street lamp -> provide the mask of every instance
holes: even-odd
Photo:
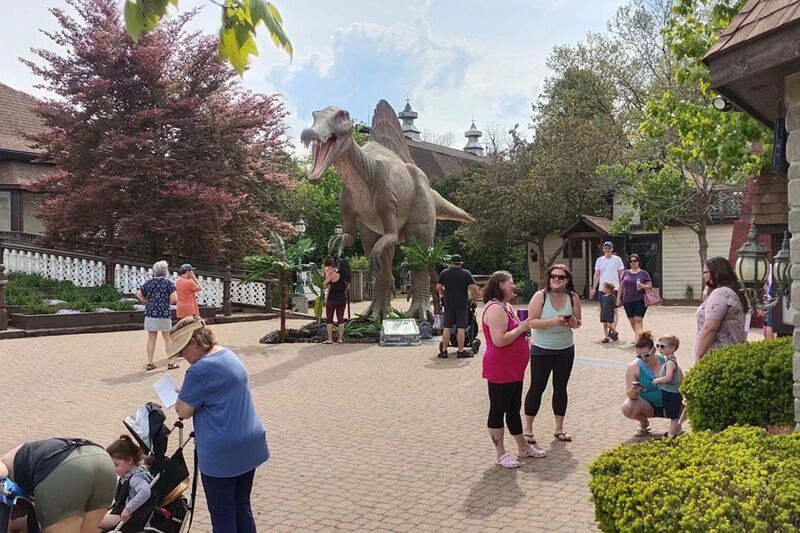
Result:
[[[768,310],[773,308],[778,304],[782,297],[786,297],[785,304],[789,309],[792,282],[790,268],[789,231],[785,232],[781,250],[773,258],[772,266],[767,259],[768,250],[758,241],[758,233],[754,221],[750,228],[747,241],[737,251],[737,259],[734,268],[752,310]],[[773,277],[772,282],[776,287],[775,296],[763,295],[763,284],[771,267]]]
[[[301,215],[296,222],[294,224],[294,229],[297,234],[304,234],[307,228],[307,225],[305,221]]]

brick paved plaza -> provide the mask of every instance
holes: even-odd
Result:
[[[588,305],[583,328],[577,333],[577,360],[570,384],[566,429],[576,437],[569,445],[555,441],[548,392],[535,430],[540,444],[551,452],[548,458],[528,461],[512,472],[493,465],[494,451],[485,428],[488,401],[480,358],[437,360],[435,344],[409,348],[382,348],[371,345],[259,345],[259,336],[277,327],[277,320],[216,326],[219,342],[236,351],[249,369],[256,406],[267,428],[272,460],[257,472],[252,502],[261,531],[480,531],[595,530],[593,506],[589,500],[587,464],[601,452],[623,442],[632,442],[636,424],[620,416],[625,363],[632,358],[631,331],[626,322],[620,324],[620,344],[601,345],[597,306]],[[164,361],[156,372],[144,373],[144,332],[113,333],[7,340],[0,342],[0,367],[3,373],[3,413],[0,419],[0,451],[24,441],[50,436],[83,436],[105,444],[125,430],[120,421],[140,404],[156,399],[151,386],[164,372]],[[691,358],[694,338],[694,308],[667,307],[650,310],[644,324],[658,334],[675,333],[681,337],[680,359],[686,366]],[[195,531],[211,531],[201,500]],[[653,429],[665,432],[668,423],[660,420]],[[172,372],[180,383],[184,370]],[[761,336],[753,329],[750,340]]]

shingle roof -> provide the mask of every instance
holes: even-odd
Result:
[[[428,177],[430,181],[445,177],[464,170],[475,163],[488,164],[489,159],[460,150],[422,141],[407,140],[412,156],[417,165]]]
[[[705,62],[712,57],[759,38],[784,26],[800,21],[800,0],[749,0],[732,20],[728,27],[723,31],[720,37],[712,46],[704,58]]]
[[[27,153],[35,155],[40,152],[31,147],[31,143],[22,136],[22,132],[34,132],[43,130],[44,126],[38,115],[32,110],[37,102],[35,98],[27,94],[0,83],[0,151],[7,151]]]
[[[0,185],[5,186],[17,186],[23,189],[28,189],[35,183],[42,179],[44,175],[53,171],[56,167],[45,164],[34,164],[20,161],[6,160],[0,160]]]

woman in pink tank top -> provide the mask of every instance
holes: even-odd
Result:
[[[529,361],[529,347],[525,335],[531,328],[527,321],[519,322],[509,301],[514,298],[514,284],[511,274],[505,271],[496,271],[490,278],[483,289],[483,299],[485,303],[482,320],[482,327],[487,346],[483,359],[483,377],[487,379],[490,404],[487,426],[497,454],[496,464],[508,468],[515,468],[521,466],[518,458],[546,456],[546,452],[525,441],[520,413],[524,374]],[[504,445],[504,417],[510,433],[518,445],[518,457],[516,458],[506,451]]]

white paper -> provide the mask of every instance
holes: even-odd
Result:
[[[170,408],[176,404],[178,397],[178,393],[176,392],[177,384],[170,374],[166,374],[154,384],[153,387],[160,399],[163,408],[167,409]]]

